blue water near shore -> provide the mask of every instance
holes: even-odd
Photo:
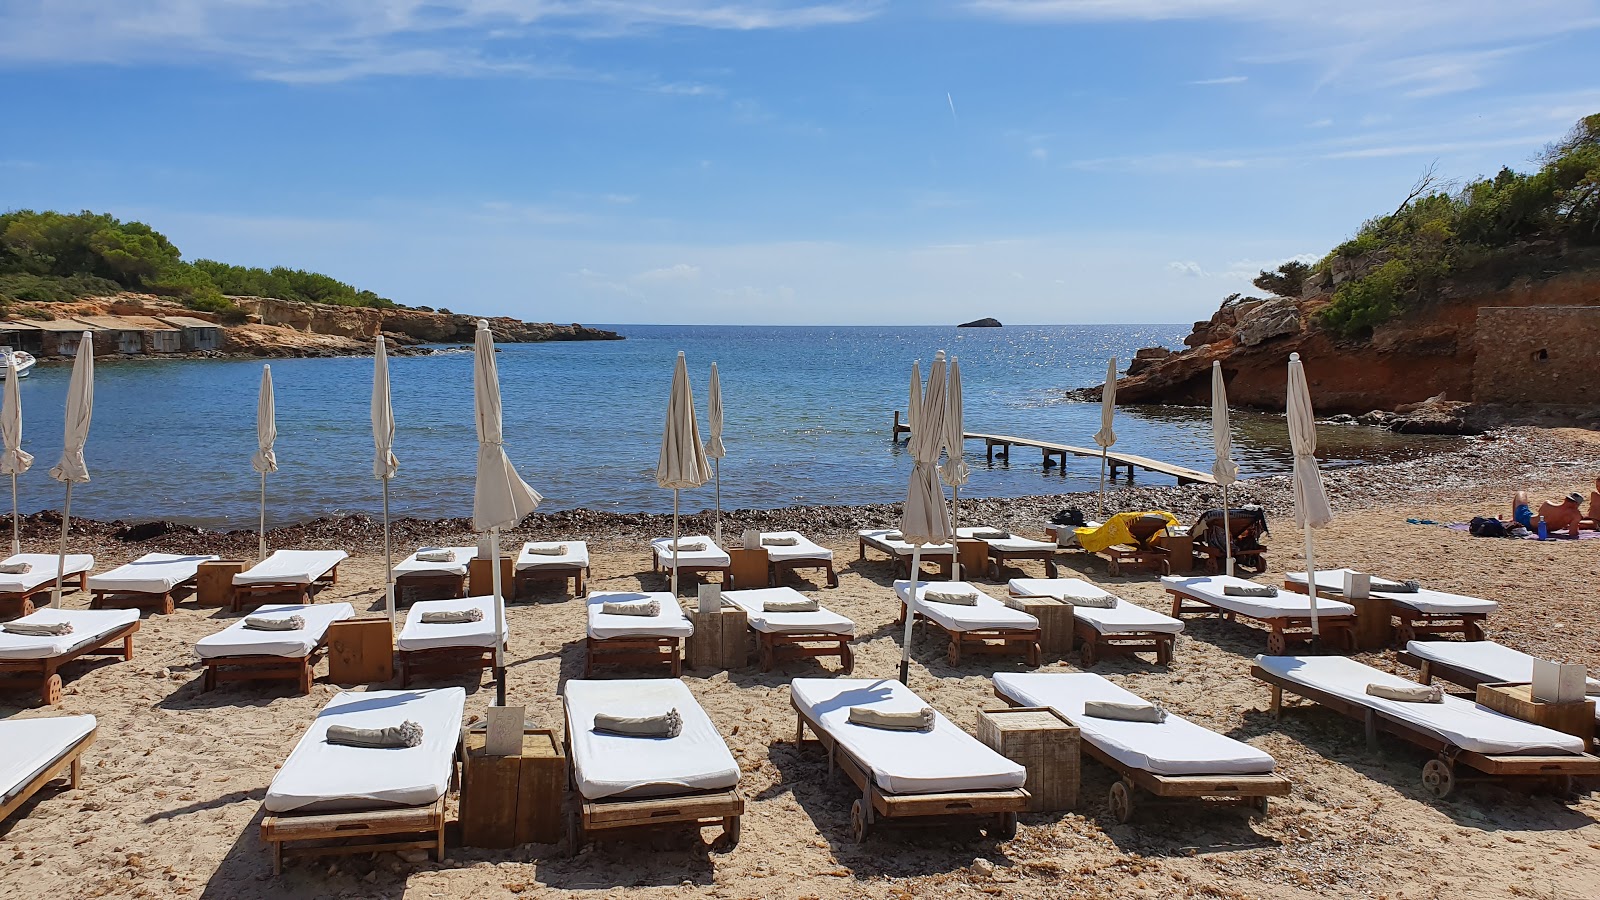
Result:
[[[1088,446],[1099,425],[1099,404],[1063,400],[1063,389],[1099,383],[1110,355],[1126,360],[1141,346],[1180,346],[1186,326],[1057,326],[959,329],[944,327],[605,326],[626,334],[627,341],[503,345],[499,357],[508,455],[545,499],[544,510],[580,507],[618,511],[670,512],[672,495],[653,482],[675,352],[686,351],[703,429],[708,365],[718,362],[727,416],[721,492],[725,508],[890,502],[903,500],[910,461],[903,446],[888,439],[892,411],[906,408],[911,360],[928,365],[939,348],[958,354],[963,370],[967,430],[1006,433]],[[74,490],[73,514],[105,520],[171,519],[216,528],[254,526],[259,483],[250,466],[260,362],[170,359],[102,362],[97,366],[96,402],[87,458],[93,481]],[[380,487],[373,477],[370,420],[371,358],[273,360],[280,471],[268,478],[268,527],[329,514],[379,511]],[[434,517],[471,515],[475,453],[471,353],[390,358],[400,471],[390,489],[394,514]],[[23,511],[60,507],[62,487],[45,474],[59,456],[68,365],[39,365],[22,384],[25,447],[38,458],[19,483]],[[1116,449],[1208,470],[1211,457],[1209,409],[1119,410]],[[966,452],[974,473],[962,496],[1001,497],[1095,489],[1099,461],[1071,458],[1064,470],[1043,470],[1036,451],[1017,449],[1012,464],[985,464],[982,445],[970,441]],[[1330,467],[1416,455],[1438,442],[1359,428],[1323,427],[1320,452]],[[1237,457],[1246,476],[1287,471],[1289,459],[1282,416],[1239,414],[1234,419]],[[710,486],[684,493],[684,509],[693,512],[713,504]],[[1140,473],[1141,481],[1172,483],[1154,474]]]

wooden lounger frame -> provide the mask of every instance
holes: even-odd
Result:
[[[710,572],[721,573],[724,583],[729,582],[731,571],[731,562],[723,565],[713,565],[707,564],[693,565],[685,563],[681,559],[677,568],[680,575],[700,576]],[[664,572],[670,577],[672,567],[669,560],[664,565],[653,547],[651,553],[652,572]]]
[[[1107,633],[1099,631],[1092,623],[1074,616],[1074,635],[1078,644],[1081,665],[1087,667],[1095,665],[1100,659],[1121,655],[1132,656],[1138,653],[1150,652],[1155,654],[1157,665],[1171,665],[1177,635],[1173,633],[1148,631]]]
[[[530,583],[540,581],[559,581],[572,580],[572,596],[579,597],[585,596],[587,580],[590,575],[590,567],[586,565],[540,565],[521,569],[514,569],[513,575],[512,598],[521,597],[528,593],[523,589]],[[680,565],[680,573],[686,570]]]
[[[563,740],[567,759],[568,786],[574,796],[568,823],[568,855],[575,855],[595,832],[676,824],[700,827],[720,824],[723,833],[712,843],[712,851],[729,852],[738,846],[741,833],[741,817],[745,810],[745,802],[737,787],[662,797],[587,800],[578,792],[572,741],[573,726],[570,709],[563,695],[562,702],[564,722]]]
[[[171,590],[162,593],[119,590],[93,590],[89,609],[112,609],[132,608],[147,609],[156,614],[171,615],[175,610],[175,601]]]
[[[1408,606],[1394,594],[1385,595],[1392,615],[1401,622],[1395,632],[1395,640],[1402,646],[1412,640],[1434,636],[1460,635],[1464,641],[1478,641],[1484,638],[1483,624],[1486,620],[1488,613],[1427,613]],[[1307,594],[1306,584],[1291,581],[1285,578],[1284,587],[1299,594]]]
[[[97,727],[75,742],[57,759],[46,766],[9,799],[0,803],[0,823],[35,795],[46,785],[60,776],[67,769],[70,787],[73,791],[79,788],[81,777],[81,756],[96,739],[98,731]]]
[[[777,632],[756,630],[752,627],[757,637],[759,666],[762,672],[769,672],[780,662],[791,659],[810,658],[815,659],[837,657],[842,667],[839,674],[848,675],[853,672],[854,656],[851,644],[852,636],[828,632]]]
[[[770,561],[772,579],[770,584],[777,586],[783,583],[785,576],[803,569],[823,569],[825,574],[825,582],[828,588],[836,588],[840,585],[832,558],[808,557]]]
[[[791,704],[797,715],[795,738],[797,749],[803,747],[807,725],[827,752],[829,775],[842,770],[861,792],[861,797],[853,802],[851,809],[851,835],[857,843],[864,842],[877,818],[913,818],[939,822],[975,816],[994,816],[996,821],[987,829],[991,837],[1002,841],[1015,837],[1018,815],[1027,811],[1031,795],[1023,788],[982,791],[892,794],[883,792],[873,781],[870,768],[841,745],[804,712],[791,695]]]
[[[96,641],[57,656],[37,659],[0,659],[0,684],[7,681],[39,684],[41,698],[47,705],[60,705],[62,694],[62,680],[58,670],[66,664],[83,656],[119,655],[125,660],[132,660],[134,651],[133,634],[139,630],[140,622],[135,620],[108,633]],[[120,648],[105,649],[118,641],[122,642]]]
[[[1247,620],[1259,622],[1268,627],[1267,648],[1269,655],[1285,655],[1291,642],[1311,641],[1312,637],[1310,615],[1290,615],[1261,618],[1225,609],[1202,599],[1173,588],[1166,589],[1173,598],[1171,616],[1181,620],[1184,615],[1218,615],[1227,621]],[[1350,614],[1334,615],[1318,615],[1319,626],[1324,637],[1332,643],[1339,643],[1351,651],[1355,651],[1355,616]]]
[[[924,615],[920,618],[945,633],[949,639],[947,658],[951,666],[960,666],[963,654],[985,654],[998,655],[1022,653],[1030,666],[1040,666],[1042,639],[1042,629],[983,629],[956,631],[948,629],[934,619]],[[908,604],[901,598],[900,605],[900,614],[895,623],[904,625]]]
[[[233,585],[233,596],[232,611],[237,613],[250,603],[259,604],[265,601],[254,599],[256,595],[273,595],[293,592],[298,594],[300,598],[299,602],[308,604],[314,602],[314,594],[318,589],[338,583],[338,571],[339,563],[335,563],[331,568],[307,583],[275,582],[264,582],[239,585]]]
[[[245,655],[210,657],[200,660],[205,667],[201,691],[208,692],[215,689],[219,683],[254,681],[294,681],[302,695],[310,694],[314,678],[314,666],[328,643],[325,635],[304,657],[293,657],[270,655]]]
[[[1060,548],[1056,547],[1025,549],[1002,549],[986,542],[987,546],[987,555],[989,562],[989,576],[996,581],[1004,581],[1004,569],[1016,560],[1038,560],[1044,562],[1047,578],[1058,578],[1058,569],[1054,556]]]
[[[1396,653],[1397,662],[1419,670],[1417,680],[1420,684],[1431,685],[1434,678],[1439,678],[1473,692],[1480,683],[1497,683],[1497,679],[1485,678],[1471,671],[1452,665],[1424,658],[1407,651],[1400,651]]]
[[[633,665],[650,666],[663,664],[669,666],[672,678],[680,677],[682,669],[682,643],[680,638],[675,636],[634,636],[600,639],[591,636],[586,638],[586,652],[584,678],[590,678],[596,665]]]
[[[1185,800],[1203,798],[1232,798],[1262,814],[1267,813],[1269,797],[1290,795],[1292,783],[1279,773],[1198,775],[1160,775],[1128,765],[1108,754],[1091,741],[1082,738],[1080,748],[1099,763],[1121,776],[1109,790],[1108,803],[1113,817],[1120,823],[1127,823],[1133,814],[1138,787],[1163,800]],[[1027,707],[1022,702],[1008,695],[997,684],[993,691],[997,698],[1013,707]]]
[[[47,595],[54,591],[55,580],[52,578],[45,583],[27,591],[7,593],[0,593],[0,619],[18,618],[32,614],[35,610],[33,599],[41,595]],[[62,583],[63,595],[70,588],[81,592],[87,590],[88,571],[65,576]]]
[[[421,675],[444,675],[480,673],[494,668],[494,647],[437,647],[415,650],[396,650],[397,664],[401,688],[408,687],[414,677]],[[502,649],[509,653],[509,645],[503,645]]]
[[[1443,740],[1406,722],[1392,718],[1373,708],[1315,688],[1304,686],[1252,665],[1251,675],[1271,686],[1271,711],[1275,718],[1281,717],[1285,693],[1317,703],[1348,717],[1364,722],[1369,750],[1378,750],[1377,736],[1380,731],[1392,734],[1435,755],[1421,769],[1423,790],[1437,799],[1447,797],[1459,783],[1493,778],[1537,778],[1553,784],[1559,793],[1569,792],[1572,777],[1600,775],[1600,758],[1587,753],[1543,755],[1484,754],[1455,747]],[[1481,773],[1483,778],[1464,778],[1456,773],[1460,763]]]
[[[445,797],[441,797],[428,805],[390,809],[304,814],[267,812],[262,821],[260,833],[262,840],[271,846],[274,876],[280,874],[284,857],[338,855],[419,849],[431,852],[436,861],[443,861],[445,845]],[[284,845],[309,841],[335,841],[339,843],[292,847]]]
[[[910,571],[911,555],[901,555],[877,540],[858,534],[858,560],[867,560],[866,550],[869,546],[889,556],[894,574],[900,576],[911,577]],[[920,562],[924,565],[932,563],[938,566],[939,577],[948,580],[952,577],[952,570],[957,551],[953,550],[947,552],[943,551],[932,554],[925,551],[921,556]],[[918,579],[922,578],[919,572]]]
[[[454,599],[465,598],[468,594],[468,575],[439,572],[415,572],[402,574],[395,577],[395,598],[397,606],[405,590],[412,590],[426,594],[428,599]],[[448,595],[445,597],[437,597],[440,592]]]

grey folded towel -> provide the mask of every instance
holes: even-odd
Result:
[[[788,613],[815,612],[821,608],[817,600],[808,598],[799,600],[773,600],[763,601],[763,612]]]
[[[23,636],[60,636],[71,634],[74,630],[71,622],[33,623],[18,621],[14,621],[0,626],[4,632]]]
[[[1119,604],[1119,598],[1110,594],[1090,597],[1068,595],[1052,596],[1066,603],[1076,607],[1114,609]]]
[[[274,618],[262,616],[250,616],[244,619],[243,627],[250,630],[273,631],[285,631],[300,630],[305,627],[305,620],[297,614],[281,618]]]
[[[1414,579],[1397,582],[1384,579],[1372,578],[1370,585],[1370,590],[1383,593],[1416,593],[1420,591],[1420,582]]]
[[[659,601],[651,600],[647,602],[606,602],[602,604],[602,614],[647,617],[654,617],[660,615],[661,606]]]
[[[707,543],[701,539],[694,541],[679,541],[676,546],[676,549],[681,552],[695,552],[707,550]],[[669,553],[673,550],[672,542],[668,542],[664,547],[665,551]]]
[[[552,556],[563,556],[568,554],[568,545],[563,543],[561,544],[547,544],[527,543],[524,548],[527,553],[535,555]]]
[[[25,562],[17,562],[15,563],[6,563],[0,564],[0,574],[26,574],[31,572],[33,567],[31,563]]]
[[[765,536],[761,538],[761,544],[769,546],[793,546],[797,545],[799,541],[797,537],[791,536],[777,536],[767,537]]]
[[[1223,590],[1224,596],[1265,598],[1278,596],[1279,591],[1276,587],[1268,585],[1257,585],[1249,586],[1229,584],[1224,586]]]
[[[676,738],[682,733],[682,719],[675,707],[663,714],[640,716],[619,716],[602,713],[596,714],[593,721],[593,731],[600,733],[632,737],[655,737]]]
[[[428,549],[424,550],[419,550],[415,555],[415,559],[420,562],[436,562],[453,563],[455,559],[454,551],[449,549]]]
[[[475,607],[464,609],[421,613],[420,620],[421,624],[464,624],[482,621],[484,617],[481,609]]]
[[[329,725],[325,737],[327,743],[354,747],[388,749],[417,747],[422,743],[423,729],[419,724],[407,719],[401,725],[376,728],[363,728],[341,725]]]
[[[972,606],[977,605],[979,597],[976,591],[964,592],[932,588],[928,588],[923,592],[922,599],[929,602],[937,602],[955,605]]]
[[[852,724],[887,730],[929,732],[935,727],[935,713],[930,707],[924,707],[919,710],[901,711],[880,710],[870,707],[853,706],[849,710],[847,721]]]
[[[1156,724],[1163,723],[1167,717],[1167,712],[1158,704],[1136,703],[1124,703],[1108,701],[1086,701],[1083,712],[1088,716],[1105,719]]]
[[[1368,684],[1364,691],[1369,695],[1400,702],[1423,703],[1443,703],[1443,691],[1439,685],[1422,685],[1398,686],[1382,684]]]
[[[979,540],[998,540],[1010,538],[1011,534],[1007,531],[994,529],[982,529],[971,532],[971,538]]]
[[[884,534],[882,538],[892,541],[900,541],[904,540],[904,536],[902,532],[898,531],[892,531]]]

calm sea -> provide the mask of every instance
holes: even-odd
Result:
[[[946,348],[962,360],[967,428],[1089,445],[1100,420],[1098,404],[1065,401],[1062,390],[1099,382],[1111,354],[1127,360],[1139,346],[1180,346],[1186,326],[1018,326],[1005,328],[605,326],[625,333],[627,341],[504,345],[499,356],[508,455],[545,499],[545,510],[579,507],[618,511],[671,511],[671,495],[653,482],[675,352],[686,351],[703,426],[708,366],[719,363],[726,415],[722,494],[725,508],[893,502],[904,498],[910,456],[888,438],[892,411],[906,407],[910,363]],[[176,359],[102,362],[97,367],[95,415],[86,454],[93,481],[74,490],[74,514],[106,520],[172,519],[212,527],[250,527],[255,523],[258,481],[250,466],[260,362]],[[329,514],[380,510],[380,485],[373,479],[369,407],[372,361],[353,358],[273,360],[280,471],[268,478],[269,526]],[[390,359],[400,471],[391,488],[392,512],[423,517],[471,515],[475,450],[470,352]],[[67,365],[40,365],[22,384],[25,448],[37,456],[33,469],[20,479],[21,509],[59,508],[63,488],[46,475],[60,454]],[[1209,409],[1119,410],[1116,448],[1207,470],[1210,466]],[[1073,458],[1064,470],[1042,470],[1037,452],[1019,448],[1011,465],[985,465],[982,446],[970,441],[966,452],[974,473],[962,496],[1001,497],[1095,489],[1099,462]],[[1363,428],[1322,428],[1319,445],[1328,466],[1416,455],[1432,442]],[[1289,464],[1282,416],[1239,414],[1234,419],[1237,456],[1246,475],[1284,472]],[[712,505],[712,487],[684,495],[685,511]],[[1171,481],[1141,472],[1153,484]]]

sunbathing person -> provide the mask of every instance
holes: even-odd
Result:
[[[1591,527],[1596,528],[1600,528],[1600,476],[1595,479],[1595,490],[1590,493],[1589,504],[1589,508],[1587,517],[1593,525]]]
[[[1514,493],[1512,514],[1511,519],[1514,523],[1530,530],[1534,528],[1533,515],[1527,492],[1523,490],[1519,490]]]
[[[1578,538],[1582,516],[1581,504],[1584,498],[1577,492],[1572,492],[1558,502],[1547,501],[1542,503],[1537,512],[1538,517],[1543,519],[1550,534],[1565,530],[1574,538]]]

